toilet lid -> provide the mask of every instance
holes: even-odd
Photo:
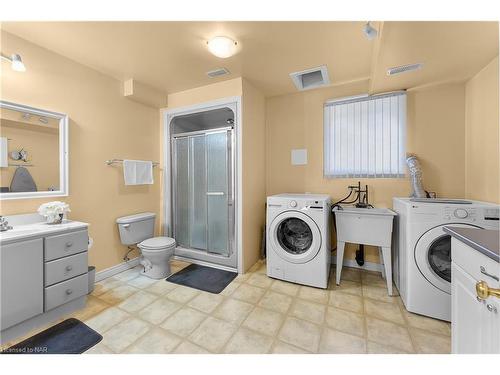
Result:
[[[161,237],[155,237],[142,241],[139,245],[139,247],[143,248],[152,249],[164,248],[171,247],[175,245],[175,240],[172,238],[159,236]]]

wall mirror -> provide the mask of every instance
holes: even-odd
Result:
[[[68,196],[68,115],[0,100],[0,200]]]

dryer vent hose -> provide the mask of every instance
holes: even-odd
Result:
[[[422,173],[421,169],[420,164],[416,156],[409,156],[406,160],[410,175],[411,191],[410,198],[426,198],[427,196],[426,192],[423,187],[422,180]]]

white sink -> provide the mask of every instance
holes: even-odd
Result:
[[[337,230],[337,240],[340,241],[359,244],[367,244],[377,246],[390,246],[391,242],[392,228],[393,219],[397,214],[393,211],[387,208],[357,208],[353,206],[342,206],[342,209],[335,209],[336,224]]]
[[[359,215],[375,215],[392,216],[396,216],[397,214],[393,211],[391,209],[385,208],[359,208],[352,206],[341,206],[343,210],[338,210],[339,215],[340,214],[345,213],[351,213]]]
[[[350,243],[376,246],[379,247],[379,252],[383,265],[383,270],[382,274],[386,279],[388,294],[392,296],[391,244],[393,223],[394,217],[398,215],[392,210],[385,208],[358,208],[351,206],[343,206],[334,210],[336,221],[337,243],[337,263],[336,282],[339,286],[341,275],[345,244]]]
[[[51,225],[46,223],[41,216],[34,214],[25,214],[21,215],[6,216],[6,219],[13,228],[6,231],[0,232],[0,242],[5,243],[3,242],[28,238],[67,230],[87,227],[88,223],[76,222],[78,221],[65,220],[60,224]]]

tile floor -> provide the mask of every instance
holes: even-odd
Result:
[[[89,296],[86,308],[72,314],[103,335],[103,340],[86,353],[379,353],[450,353],[450,324],[407,312],[398,296],[392,297],[387,296],[384,280],[376,273],[347,268],[343,270],[341,286],[336,286],[333,269],[328,290],[311,288],[268,278],[265,273],[265,263],[258,262],[247,274],[239,275],[219,296],[160,280],[156,281],[140,276],[138,268],[129,270],[96,284],[95,291]],[[186,267],[186,263],[174,261],[172,267],[174,272]]]

